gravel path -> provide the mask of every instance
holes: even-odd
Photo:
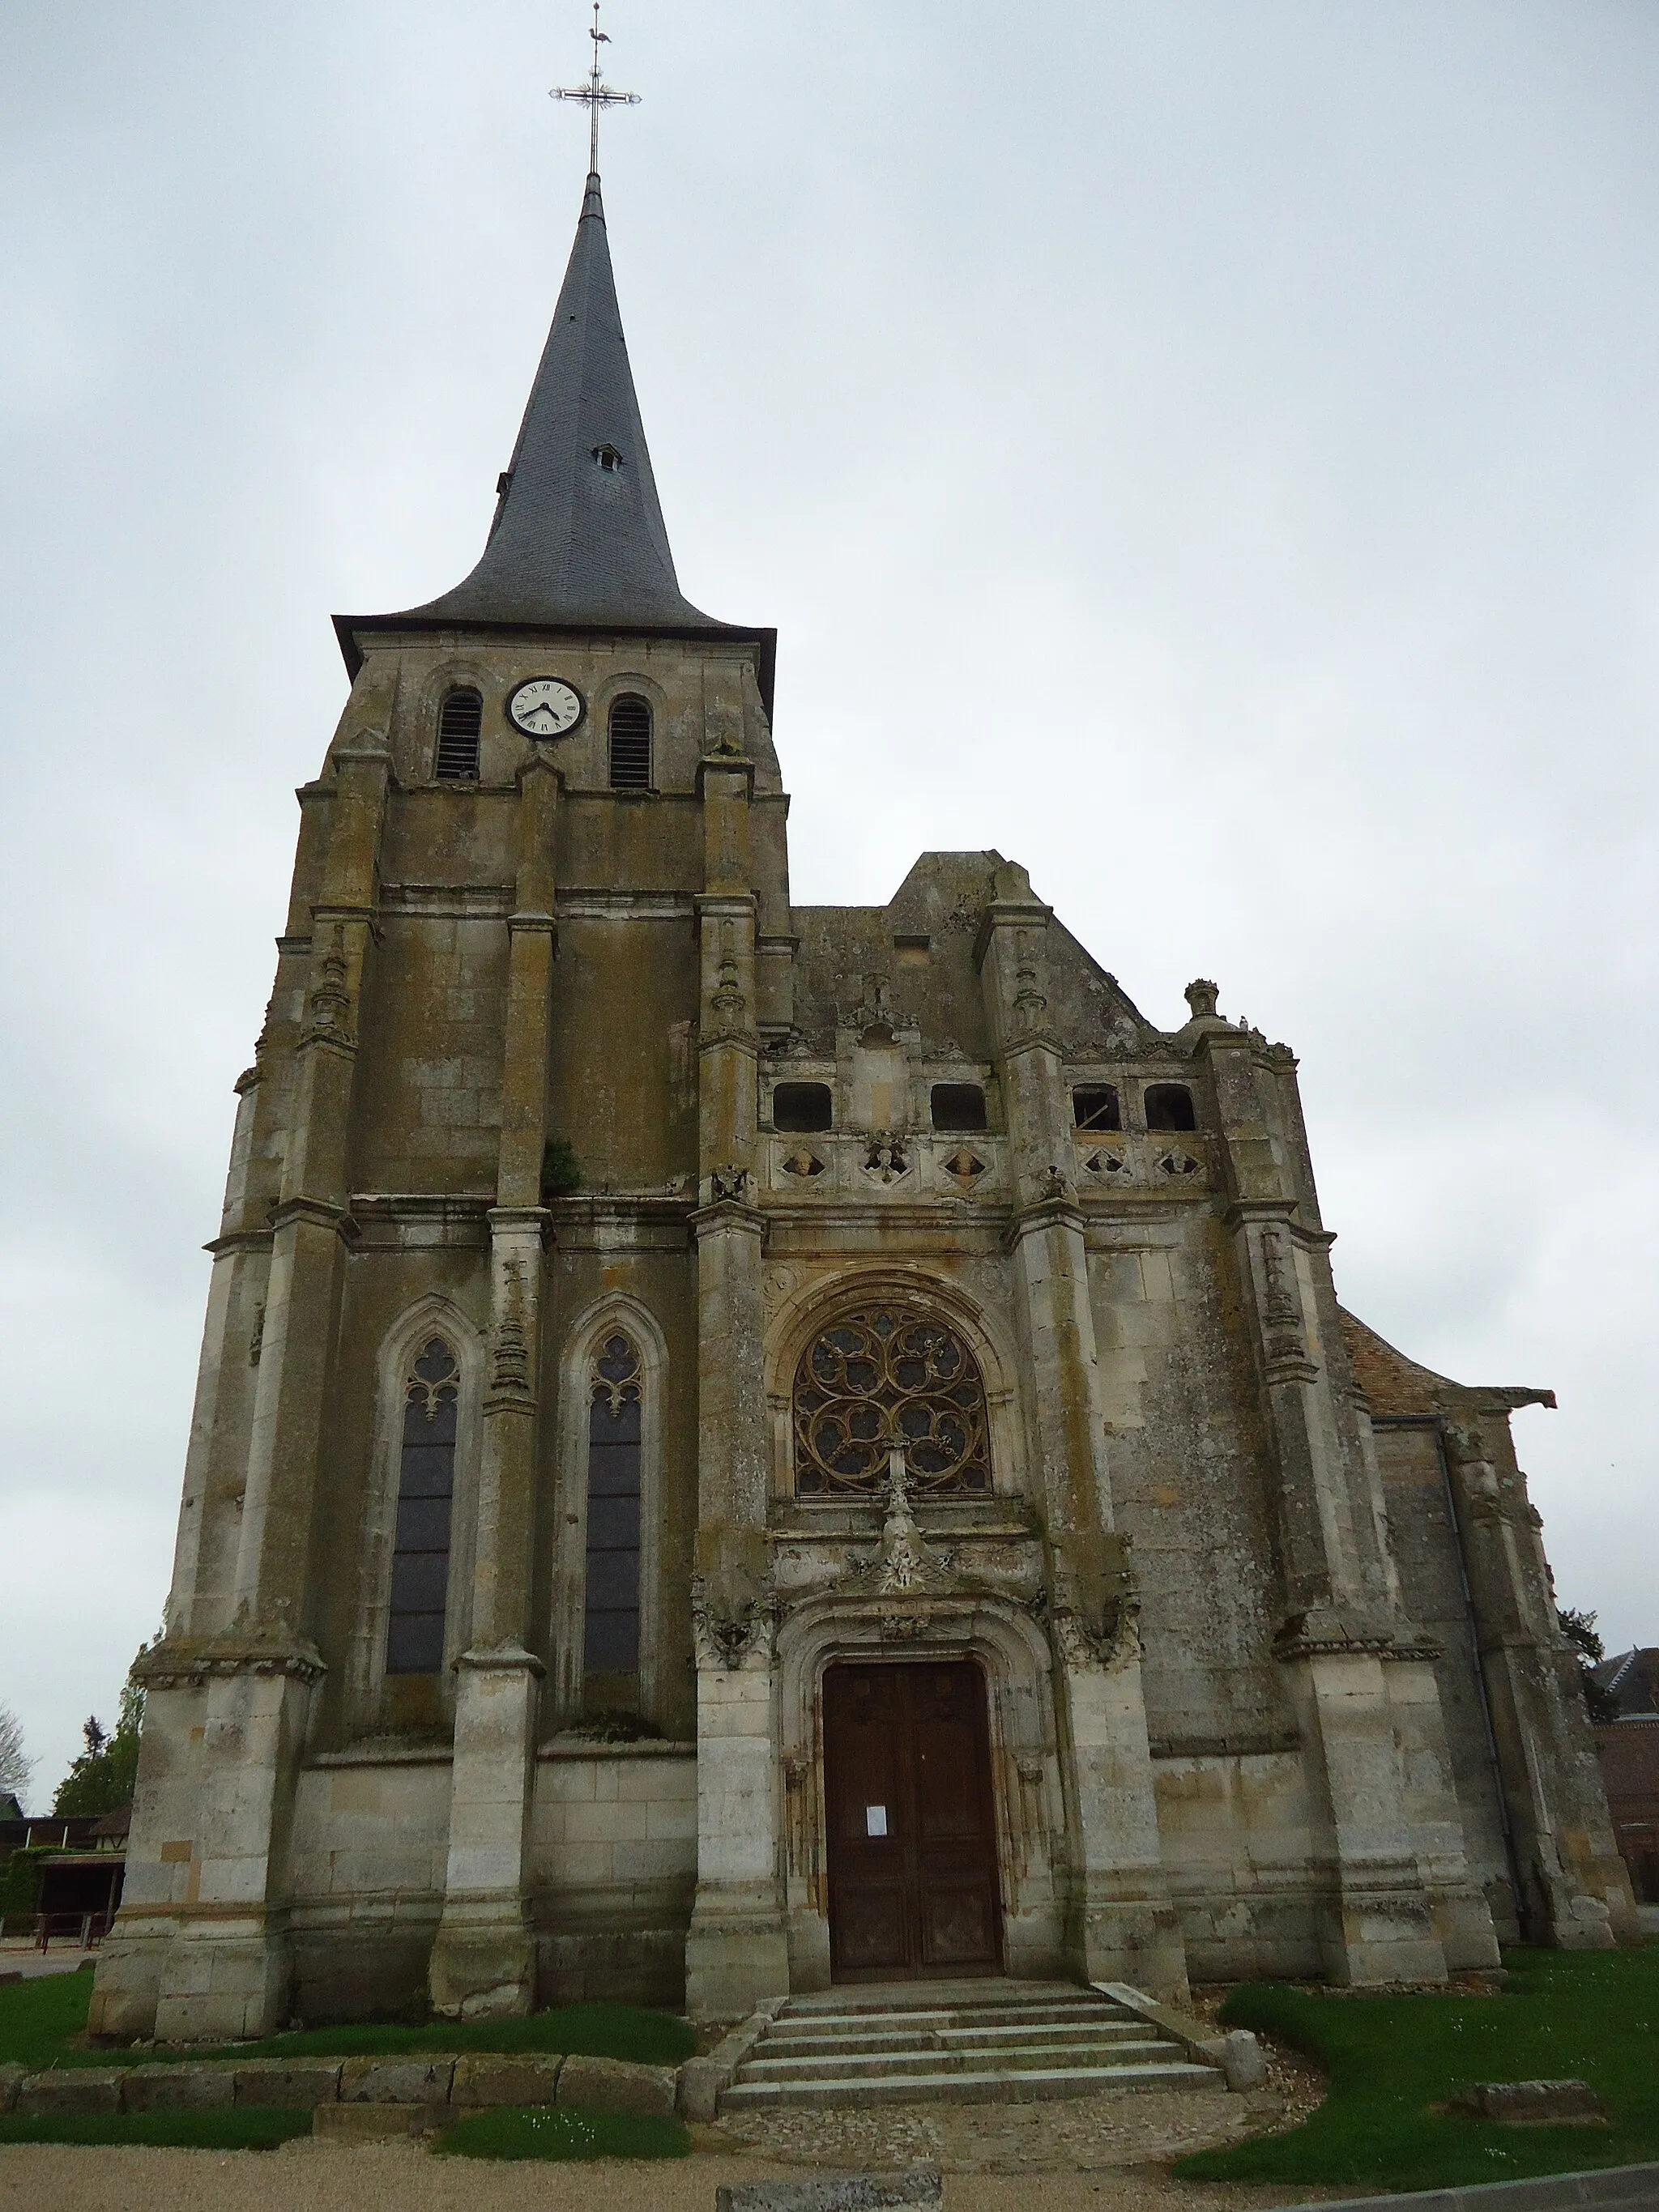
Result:
[[[301,2139],[270,2154],[0,2145],[0,2212],[712,2212],[716,2185],[815,2170],[893,2170],[930,2159],[945,2170],[945,2212],[1243,2212],[1352,2193],[1178,2183],[1164,2163],[1188,2151],[1297,2124],[1320,2101],[1321,2078],[1291,2054],[1267,2046],[1267,2082],[1247,2098],[1219,2092],[1121,2093],[1046,2104],[975,2106],[938,2104],[766,2115],[693,2130],[694,2155],[663,2163],[525,2164],[434,2157],[407,2141],[349,2147]]]
[[[663,2163],[514,2164],[432,2157],[408,2142],[347,2148],[302,2141],[269,2154],[13,2145],[0,2147],[0,2212],[713,2212],[715,2186],[792,2171],[757,2158],[704,2154]],[[1133,2166],[1107,2172],[1048,2173],[1035,2197],[1044,2212],[1253,2212],[1286,2202],[1284,2191],[1182,2185],[1157,2167]],[[1034,2212],[1030,2179],[980,2173],[952,2175],[945,2183],[945,2212]]]

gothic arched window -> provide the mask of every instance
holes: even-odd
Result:
[[[465,685],[450,690],[444,697],[440,711],[434,770],[437,780],[476,781],[479,779],[483,702],[477,689]]]
[[[441,1337],[427,1340],[406,1378],[386,1659],[386,1674],[434,1674],[443,1665],[460,1370],[455,1354]]]
[[[611,705],[608,720],[610,782],[612,788],[649,789],[651,786],[652,711],[648,701],[638,695],[626,694],[617,697]]]
[[[635,1674],[640,1668],[641,1431],[642,1398],[640,1355],[630,1340],[618,1331],[605,1337],[592,1370],[588,1413],[584,1645],[583,1674]]]
[[[888,1485],[890,1450],[902,1448],[913,1495],[989,1494],[991,1480],[986,1401],[980,1370],[969,1349],[947,1324],[897,1304],[873,1304],[838,1317],[809,1346],[796,1371],[793,1396],[796,1492],[802,1498],[881,1494]]]

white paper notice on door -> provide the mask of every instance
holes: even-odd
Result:
[[[871,1837],[885,1837],[888,1832],[887,1808],[884,1805],[867,1805],[866,1809],[866,1836]]]

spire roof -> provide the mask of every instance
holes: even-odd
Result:
[[[361,662],[352,631],[380,624],[410,628],[447,623],[687,632],[765,637],[717,621],[690,605],[679,589],[642,427],[617,303],[598,173],[589,173],[567,270],[483,553],[468,577],[441,598],[392,616],[335,619],[349,667]]]

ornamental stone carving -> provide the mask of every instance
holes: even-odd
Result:
[[[985,1395],[977,1364],[962,1339],[941,1320],[884,1302],[846,1313],[825,1328],[805,1354],[796,1372],[793,1401],[796,1492],[803,1498],[878,1495],[890,1482],[894,1452],[902,1453],[905,1479],[919,1494],[989,1494],[991,1476]]]
[[[776,1600],[769,1591],[735,1599],[717,1590],[711,1577],[694,1577],[691,1590],[691,1610],[696,1660],[699,1667],[732,1670],[749,1666],[769,1666],[772,1658],[777,1613]]]

